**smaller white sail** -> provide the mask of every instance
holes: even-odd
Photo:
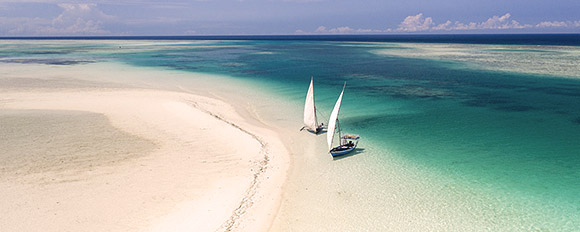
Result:
[[[316,129],[318,125],[316,114],[315,104],[314,100],[313,83],[313,78],[311,78],[310,86],[309,87],[306,98],[305,102],[304,111],[304,125],[309,129],[312,131],[316,131]]]
[[[344,91],[346,84],[346,82],[343,87],[343,89],[336,103],[330,116],[329,121],[327,132],[327,141],[329,149],[330,150],[332,149],[332,145],[334,134],[335,134],[336,122],[338,120],[338,116]]]

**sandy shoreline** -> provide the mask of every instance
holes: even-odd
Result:
[[[71,66],[0,64],[0,133],[5,147],[0,168],[0,215],[0,228],[8,231],[265,231],[269,229],[278,209],[289,163],[288,152],[275,132],[256,123],[248,115],[240,116],[233,107],[222,101],[204,96],[151,87],[143,88],[147,84],[130,82],[140,76],[166,75],[161,71],[154,73],[137,69],[103,70],[103,64],[90,64]],[[94,78],[100,75],[115,79],[111,74],[136,77],[115,81]]]

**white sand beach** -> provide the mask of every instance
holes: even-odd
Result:
[[[222,100],[211,98],[200,90],[198,95],[176,90],[184,87],[159,86],[142,80],[149,78],[172,79],[171,73],[98,63],[69,66],[59,66],[32,64],[0,64],[0,160],[0,227],[2,231],[265,231],[269,229],[280,204],[283,186],[290,163],[288,151],[275,132],[262,125],[250,114],[242,114]]]

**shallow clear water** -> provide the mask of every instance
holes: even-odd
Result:
[[[326,180],[327,187],[347,186],[361,190],[350,192],[360,199],[355,201],[359,208],[373,211],[377,219],[395,219],[382,216],[375,203],[386,202],[392,192],[388,178],[394,171],[423,173],[415,184],[426,184],[427,189],[446,188],[441,191],[433,190],[432,195],[415,193],[419,199],[450,198],[432,207],[451,204],[453,197],[462,196],[460,200],[487,207],[471,209],[485,211],[478,215],[465,206],[467,212],[486,226],[476,228],[519,230],[540,229],[559,231],[577,229],[580,222],[580,109],[580,68],[568,65],[563,76],[557,72],[552,76],[536,70],[549,70],[559,60],[580,60],[577,47],[556,47],[562,53],[552,53],[528,72],[519,68],[518,62],[530,62],[529,54],[555,48],[542,45],[534,48],[506,45],[478,45],[478,51],[485,52],[485,60],[453,58],[450,54],[409,55],[408,49],[432,51],[441,45],[419,44],[359,43],[319,41],[150,41],[90,41],[75,45],[52,41],[36,44],[15,45],[5,41],[0,46],[0,62],[37,63],[68,65],[111,60],[137,65],[225,75],[252,83],[263,91],[287,100],[289,106],[300,112],[310,77],[314,75],[317,106],[326,120],[345,80],[347,84],[340,117],[343,130],[361,135],[360,153],[335,162],[327,171],[335,174],[348,173],[349,178]],[[365,225],[381,230],[380,222],[371,218]],[[499,65],[507,55],[511,61],[510,65]],[[449,225],[435,228],[455,229],[468,228]],[[493,221],[495,217],[503,217],[502,222]],[[355,178],[363,178],[365,183],[356,182]],[[306,198],[309,193],[296,192]],[[470,52],[470,58],[479,56]],[[293,228],[310,228],[298,225]],[[396,163],[401,170],[391,166]],[[473,192],[473,197],[464,197]]]

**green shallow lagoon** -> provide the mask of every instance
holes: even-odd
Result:
[[[307,230],[328,221],[322,230],[356,229],[353,223],[374,231],[412,227],[415,222],[432,220],[432,227],[417,226],[417,230],[431,230],[574,231],[580,228],[580,74],[580,68],[567,67],[564,75],[550,75],[535,70],[550,70],[559,60],[580,59],[577,47],[557,47],[558,53],[552,53],[541,63],[547,67],[536,66],[528,71],[510,67],[518,63],[518,55],[525,56],[521,61],[537,60],[528,53],[543,55],[536,51],[554,50],[553,46],[520,47],[511,45],[477,45],[485,61],[449,58],[455,54],[446,50],[423,57],[408,54],[408,50],[429,49],[440,45],[422,44],[358,43],[318,41],[224,41],[156,41],[84,42],[78,45],[52,41],[28,45],[26,52],[18,52],[17,46],[0,45],[0,62],[39,63],[73,65],[104,60],[121,62],[133,65],[224,75],[251,83],[256,89],[286,101],[286,110],[295,112],[285,116],[291,121],[294,116],[299,125],[303,101],[310,77],[314,75],[317,106],[326,120],[345,80],[347,85],[341,111],[341,124],[346,131],[361,134],[360,153],[339,160],[319,159],[312,162],[321,163],[322,170],[312,171],[317,176],[315,180],[301,179],[289,188],[306,202],[314,202],[325,196],[323,188],[312,194],[313,183],[343,194],[329,197],[317,210],[295,198],[282,205],[282,216],[300,222],[275,225],[274,229]],[[342,219],[322,219],[329,207],[338,212],[366,214],[366,218],[346,214]],[[426,214],[390,216],[383,211],[409,213],[406,207]],[[506,58],[502,53],[508,53],[511,64],[497,69],[493,66]],[[408,219],[408,227],[396,227],[392,221]],[[470,45],[458,45],[453,50],[472,51]],[[321,157],[329,156],[316,142]],[[398,174],[408,177],[411,181],[392,176]],[[469,219],[477,223],[469,226]],[[418,198],[422,202],[410,202]],[[301,212],[299,217],[291,214]]]

